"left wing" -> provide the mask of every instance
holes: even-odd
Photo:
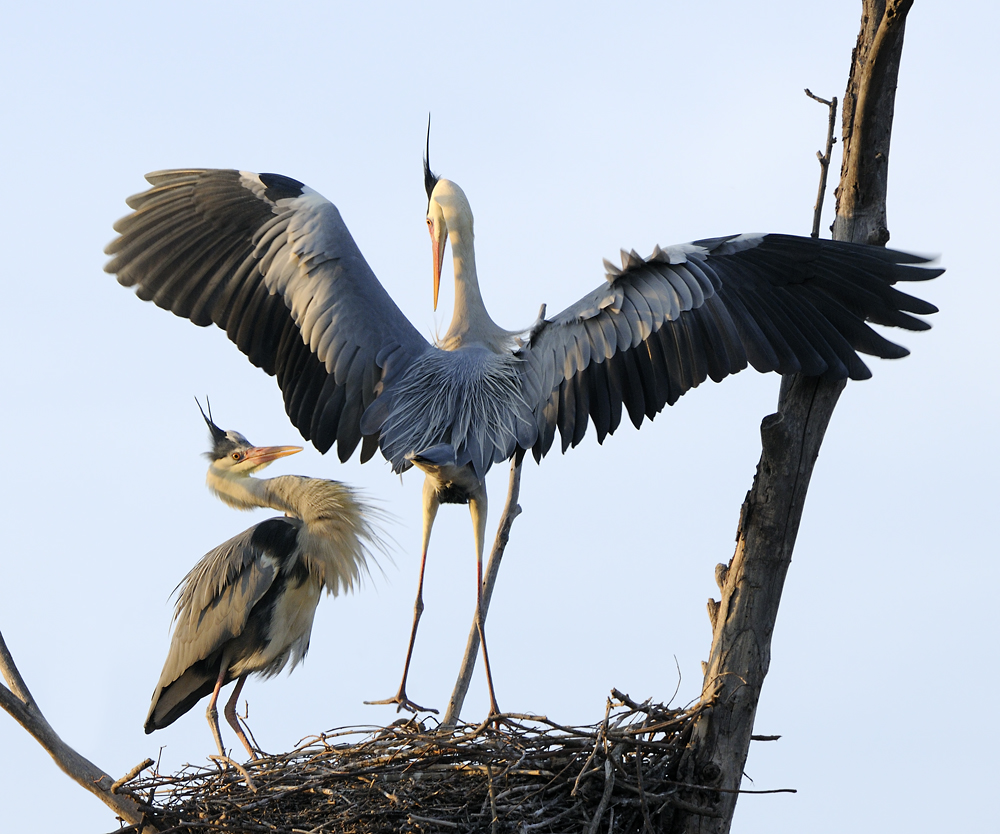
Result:
[[[892,288],[897,281],[928,280],[945,270],[919,267],[928,259],[880,247],[776,234],[713,238],[656,250],[649,259],[622,252],[623,269],[608,264],[607,282],[553,318],[536,323],[522,352],[524,396],[533,407],[539,437],[532,448],[536,460],[549,451],[558,427],[564,451],[580,442],[592,420],[600,443],[620,425],[623,404],[636,427],[709,377],[716,382],[750,364],[759,371],[858,379],[872,376],[857,352],[888,358],[904,357],[909,351],[877,334],[866,322],[918,330],[929,329],[929,324],[913,316],[934,313],[937,307]]]

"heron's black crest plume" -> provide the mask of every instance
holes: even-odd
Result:
[[[206,395],[206,403],[208,410],[207,416],[196,397],[196,403],[210,431],[210,438],[213,446],[205,455],[210,461],[218,461],[229,456],[234,451],[238,449],[245,449],[251,446],[248,440],[237,432],[228,432],[223,430],[214,423],[211,416],[210,401]]]
[[[429,145],[430,127],[431,121],[429,112],[427,130],[425,154],[423,159],[425,188],[429,202],[433,191],[438,181],[439,177],[432,172],[429,166]]]
[[[226,439],[226,432],[216,425],[212,419],[211,412],[210,401],[206,395],[206,404],[208,411],[208,415],[202,407],[196,397],[195,399],[202,416],[210,430],[210,434],[213,444],[216,445],[221,441]]]

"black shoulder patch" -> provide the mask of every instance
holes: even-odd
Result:
[[[254,528],[251,537],[251,544],[276,559],[283,564],[291,555],[294,551],[297,543],[298,524],[285,517],[278,517],[263,521]]]
[[[267,188],[265,195],[267,199],[275,202],[281,199],[295,198],[301,195],[304,188],[304,184],[292,178],[277,174],[263,173],[257,176]]]

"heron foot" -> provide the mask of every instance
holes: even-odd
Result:
[[[507,715],[499,712],[491,710],[487,718],[478,725],[475,731],[475,734],[486,732],[493,734],[502,734],[504,725],[515,730],[520,729],[519,725]]]
[[[436,709],[423,707],[410,700],[407,696],[404,689],[401,688],[399,692],[391,698],[379,700],[363,701],[367,705],[382,705],[397,704],[397,713],[405,709],[415,714],[419,712],[428,712],[436,715],[440,712]]]

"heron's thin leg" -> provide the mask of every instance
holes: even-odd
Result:
[[[211,728],[221,756],[226,758],[226,755],[221,736],[218,718],[217,701],[222,686],[224,685],[226,674],[228,670],[228,656],[224,655],[220,664],[220,671],[209,702],[206,712],[206,716]]]
[[[477,564],[477,599],[476,622],[482,647],[484,663],[490,699],[490,716],[500,714],[495,695],[484,629],[484,619],[482,589],[483,585],[482,568],[482,562],[487,514],[487,500],[485,487],[481,487],[477,495],[470,498],[469,505],[473,523],[475,540]]]
[[[397,694],[391,698],[375,701],[364,701],[368,705],[397,704],[397,712],[404,708],[414,712],[425,711],[437,714],[438,710],[425,708],[411,701],[406,694],[406,683],[419,622],[424,608],[422,592],[427,555],[431,531],[440,504],[433,486],[429,479],[425,479],[423,494],[424,506],[422,553],[419,574],[417,594],[414,606],[414,615],[402,678]]]
[[[251,746],[242,728],[239,723],[236,713],[236,708],[239,697],[246,680],[247,675],[242,675],[238,680],[229,700],[224,710],[225,717],[249,753],[252,759],[256,760],[259,756]]]

